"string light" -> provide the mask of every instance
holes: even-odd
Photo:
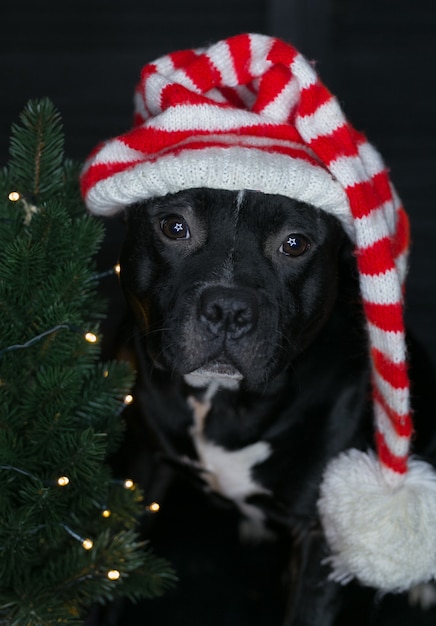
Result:
[[[121,415],[126,406],[130,405],[134,400],[134,397],[130,394],[126,394],[123,399],[123,403],[118,410],[118,415]]]
[[[133,489],[135,485],[134,486],[134,481],[130,479],[126,479],[124,482],[124,488],[129,489]]]
[[[111,515],[111,511],[108,509],[104,509],[101,514],[104,518],[109,518]]]
[[[152,501],[146,508],[146,510],[152,513],[156,513],[159,512],[160,508],[160,504],[155,501]]]
[[[45,481],[41,479],[27,471],[20,468],[15,467],[11,465],[0,465],[0,469],[6,470],[13,471],[29,477],[34,480],[42,482],[45,486],[51,486],[56,485],[60,487],[66,487],[70,482],[69,476],[63,475],[59,476],[55,481],[51,480],[52,481]]]
[[[38,480],[38,478],[29,472],[26,471],[20,468],[15,467],[11,465],[1,465],[0,468],[1,469],[14,471],[21,474],[29,477],[36,481]]]
[[[119,263],[115,264],[111,269],[107,270],[104,271],[94,275],[93,278],[95,280],[99,280],[106,277],[116,274],[117,276],[120,274],[121,268]]]
[[[22,344],[15,344],[7,347],[0,350],[0,357],[2,357],[5,353],[16,350],[23,349],[30,347],[45,337],[58,331],[59,330],[66,329],[79,334],[83,335],[86,340],[91,343],[95,343],[98,339],[94,333],[90,332],[85,333],[77,327],[67,323],[63,323],[55,326],[48,330],[41,333]]]
[[[119,579],[121,575],[119,571],[115,569],[111,570],[110,569],[107,573],[107,578],[113,581],[117,580]]]
[[[21,201],[23,206],[24,212],[24,224],[29,225],[32,219],[33,215],[37,214],[39,211],[38,207],[34,205],[27,201],[25,197],[21,195],[18,191],[11,191],[8,195],[8,199],[12,202]]]
[[[91,539],[87,538],[82,541],[82,547],[87,551],[92,549],[93,547],[93,542]]]
[[[93,547],[93,541],[89,538],[84,538],[79,535],[75,532],[68,526],[65,524],[61,524],[62,527],[66,530],[68,534],[76,540],[80,542],[83,548],[87,551],[91,550]]]
[[[45,481],[41,479],[27,471],[20,468],[15,467],[11,465],[1,465],[0,469],[14,471],[23,475],[27,476],[36,481],[42,482],[45,486],[51,486],[56,485],[60,487],[64,487],[68,485],[70,481],[69,477],[65,475],[58,477],[57,480]]]
[[[60,525],[67,531],[69,535],[81,543],[82,547],[87,551],[93,549],[93,541],[89,538],[84,538],[79,535],[73,531],[70,527],[65,524],[61,523]],[[35,476],[26,471],[16,467],[9,465],[1,465],[0,469],[12,470],[29,477],[35,480],[39,480]],[[56,482],[57,486],[63,487],[67,486],[70,482],[70,480],[67,476],[63,475],[58,478]]]
[[[31,346],[43,338],[61,329],[76,330],[75,328],[68,324],[59,324],[48,330],[45,331],[26,342],[22,344],[18,344],[12,345],[0,350],[0,357],[7,352],[16,350],[26,348]]]
[[[109,370],[105,369],[107,370],[104,370],[103,375],[104,378],[107,378],[109,375]]]

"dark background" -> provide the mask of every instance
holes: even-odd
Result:
[[[436,307],[436,177],[434,147],[436,135],[435,105],[436,21],[436,2],[432,0],[223,0],[213,3],[202,0],[86,0],[41,0],[37,2],[4,2],[0,11],[0,163],[7,163],[9,129],[29,99],[49,96],[60,111],[64,121],[67,157],[83,160],[98,141],[121,133],[130,127],[132,115],[132,94],[142,66],[156,57],[176,49],[203,45],[239,32],[254,31],[284,37],[317,63],[320,75],[340,100],[349,119],[378,147],[391,169],[392,177],[411,218],[413,241],[407,312],[409,322],[436,360],[436,332],[434,322]],[[116,258],[118,242],[110,226],[105,249]]]

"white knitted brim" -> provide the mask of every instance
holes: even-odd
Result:
[[[228,146],[224,147],[202,147],[200,151],[186,149],[176,154],[170,153],[153,161],[143,161],[96,183],[89,191],[86,198],[88,209],[94,214],[107,216],[115,214],[131,204],[152,197],[159,197],[186,189],[204,187],[231,191],[252,190],[270,194],[280,194],[315,206],[337,217],[350,237],[354,239],[353,222],[345,192],[339,183],[323,168],[304,160],[277,153],[271,153],[251,147]],[[104,148],[99,156],[99,162],[104,163]]]

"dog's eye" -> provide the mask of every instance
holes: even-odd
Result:
[[[280,252],[288,256],[292,256],[294,257],[299,256],[306,252],[310,246],[309,240],[305,236],[296,233],[292,233],[284,240],[279,249]]]
[[[165,236],[171,239],[188,239],[190,236],[190,231],[188,225],[185,220],[181,216],[175,215],[170,215],[161,220],[160,225],[161,229]]]

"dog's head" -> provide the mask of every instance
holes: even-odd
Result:
[[[268,195],[251,191],[235,192],[204,189],[193,189],[134,205],[127,210],[127,233],[121,256],[121,278],[123,287],[143,330],[148,351],[156,366],[185,376],[193,373],[207,378],[242,379],[247,389],[257,388],[285,368],[311,341],[328,318],[336,300],[338,279],[338,259],[346,237],[336,218],[305,204],[277,195]]]

